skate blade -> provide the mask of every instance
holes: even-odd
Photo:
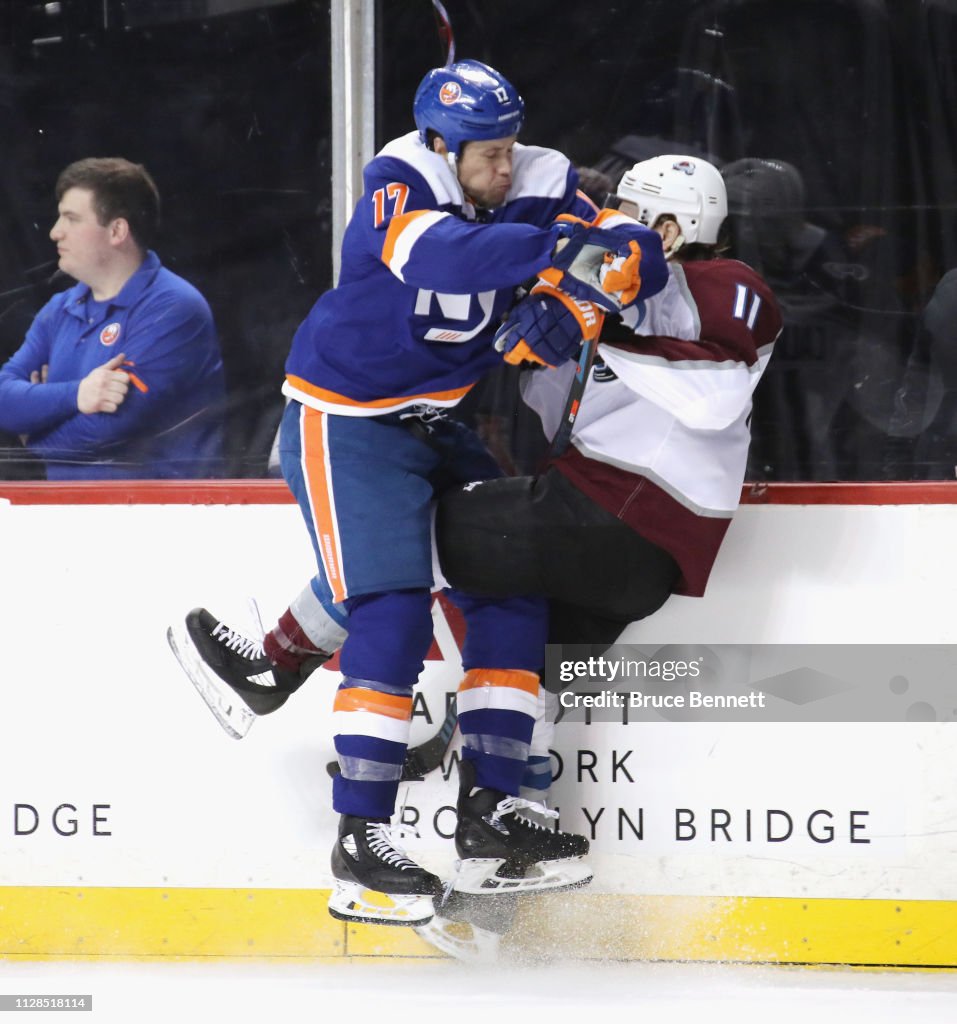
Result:
[[[245,705],[232,689],[208,669],[185,629],[175,629],[171,626],[167,631],[167,641],[178,662],[224,731],[234,739],[242,739],[248,732],[257,717],[253,711]]]
[[[415,927],[416,933],[428,943],[453,958],[465,962],[480,964],[491,964],[498,961],[500,941],[500,936],[494,932],[485,930],[475,925],[458,922],[437,915],[425,925]]]
[[[426,925],[432,920],[434,913],[432,897],[427,895],[409,895],[387,894],[368,889],[355,882],[337,881],[328,903],[328,910],[331,916],[342,921],[385,925],[414,927]]]
[[[523,894],[548,891],[553,892],[576,889],[588,885],[593,879],[593,872],[583,859],[576,858],[554,861],[543,861],[533,865],[521,877],[509,877],[501,871],[507,862],[501,858],[478,859],[473,858],[459,861],[453,883],[453,891],[473,895],[489,895],[507,893]]]

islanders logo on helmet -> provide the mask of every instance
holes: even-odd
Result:
[[[420,84],[413,103],[414,120],[423,142],[428,143],[430,131],[443,138],[450,154],[457,157],[464,142],[498,139],[517,134],[523,125],[524,103],[514,86],[498,72],[479,61],[463,60],[447,66],[429,71]]]
[[[99,340],[104,346],[112,346],[119,338],[121,331],[121,326],[117,321],[109,324],[100,331]]]
[[[684,159],[675,162],[672,166],[674,170],[680,171],[690,176],[694,174],[695,170],[695,164],[692,160]]]
[[[462,92],[461,87],[457,82],[449,81],[444,83],[439,91],[439,99],[441,103],[448,106],[457,102],[461,98]]]

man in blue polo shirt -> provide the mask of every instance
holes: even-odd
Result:
[[[159,194],[146,169],[121,158],[92,158],[70,164],[57,180],[58,218],[49,236],[56,244],[60,269],[79,283],[53,297],[37,315],[18,351],[0,369],[0,428],[21,435],[27,448],[43,460],[49,480],[189,478],[216,475],[222,460],[223,368],[211,313],[203,296],[187,282],[163,267],[150,246],[159,225]]]

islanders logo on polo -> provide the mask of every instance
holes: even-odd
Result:
[[[439,99],[442,104],[447,105],[451,105],[457,102],[461,96],[461,87],[457,82],[451,81],[443,84],[439,92]]]
[[[99,336],[100,343],[106,346],[112,346],[119,338],[121,331],[121,325],[117,322],[112,322],[103,328]]]

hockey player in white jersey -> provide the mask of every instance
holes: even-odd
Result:
[[[453,492],[438,506],[437,543],[446,579],[481,593],[542,593],[550,598],[549,642],[594,645],[596,655],[614,641],[626,625],[656,611],[672,592],[702,597],[720,545],[739,500],[746,467],[752,397],[782,327],[776,298],[762,278],[744,263],[721,257],[719,243],[728,206],[722,177],[712,164],[683,155],[665,155],[637,164],[623,176],[617,190],[618,209],[661,233],[670,271],[666,289],[640,307],[605,320],[595,364],[582,394],[569,445],[540,477],[493,481]],[[497,948],[497,936],[509,927],[508,911],[493,919],[466,896],[455,896],[422,933],[452,955],[481,959]],[[548,692],[543,681],[522,794],[544,804],[551,784],[550,750],[559,706],[557,694]],[[554,433],[574,369],[570,362],[557,370],[530,373],[523,395],[539,411],[548,434]],[[534,325],[524,336],[525,345],[551,359],[564,353],[561,339],[535,336]],[[534,322],[519,309],[511,319],[526,324]],[[462,921],[471,923],[471,935],[461,932]]]
[[[520,593],[545,593],[550,599],[550,642],[609,646],[628,624],[656,611],[671,593],[702,597],[714,562],[737,505],[746,470],[752,397],[781,329],[781,314],[771,289],[750,266],[722,256],[719,243],[728,208],[723,178],[712,164],[684,155],[664,155],[639,163],[623,175],[615,195],[618,209],[661,233],[671,274],[664,290],[639,308],[606,319],[591,377],[584,391],[569,446],[540,478],[496,481],[497,501],[485,483],[463,495],[456,490],[440,508],[439,543],[448,580],[466,580],[477,592],[496,593],[501,585]],[[550,785],[549,747],[558,698],[543,689],[523,792],[544,798]],[[530,376],[523,395],[541,414],[548,433],[556,428],[556,395],[567,389],[571,366]]]

